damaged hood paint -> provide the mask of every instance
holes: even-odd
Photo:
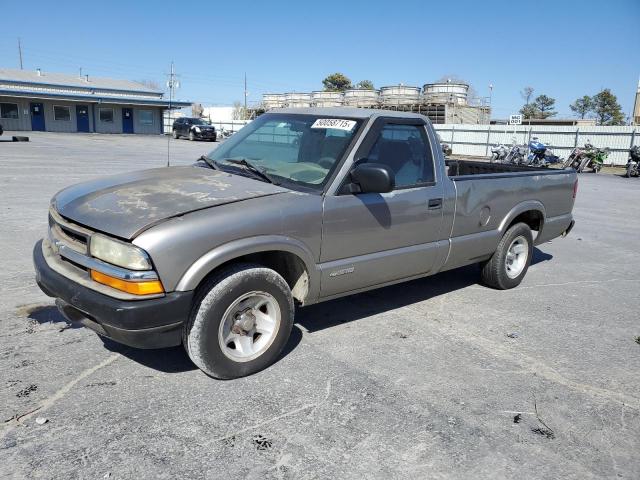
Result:
[[[133,172],[99,179],[71,186],[59,192],[52,200],[54,207],[59,214],[78,224],[125,239],[131,239],[152,226],[170,218],[206,208],[254,198],[277,194],[289,190],[253,179],[220,171],[194,167],[171,167]]]

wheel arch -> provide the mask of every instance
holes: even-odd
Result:
[[[180,291],[194,290],[211,275],[230,264],[244,262],[261,264],[278,272],[287,282],[292,291],[293,297],[301,304],[313,303],[319,289],[319,281],[313,256],[303,243],[290,237],[268,236],[261,236],[231,242],[217,247],[204,254],[190,266],[180,279],[175,290]]]
[[[513,225],[520,222],[527,224],[532,230],[537,232],[536,238],[543,229],[546,216],[544,206],[541,202],[534,200],[530,200],[521,203],[512,208],[509,212],[503,219],[500,224],[498,229],[502,235]]]

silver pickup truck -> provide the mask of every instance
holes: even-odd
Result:
[[[37,281],[44,293],[54,298],[64,316],[116,341],[142,349],[183,345],[192,361],[208,375],[218,378],[235,378],[254,373],[276,361],[287,341],[294,321],[295,308],[480,262],[484,284],[501,290],[520,284],[531,262],[533,246],[568,233],[573,225],[572,211],[577,189],[576,172],[444,159],[433,128],[426,117],[411,113],[345,108],[281,109],[261,116],[193,165],[131,172],[71,186],[56,194],[50,204],[48,236],[36,244],[33,252]]]

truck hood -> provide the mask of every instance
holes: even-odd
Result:
[[[246,177],[206,168],[190,167],[168,167],[134,172],[106,177],[68,187],[54,196],[52,204],[59,214],[78,224],[125,239],[132,239],[143,231],[165,220],[194,211],[239,201],[281,193],[288,190],[277,186]]]

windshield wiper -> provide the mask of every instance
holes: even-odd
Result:
[[[269,183],[277,185],[277,183],[267,174],[263,170],[252,164],[244,158],[239,159],[233,158],[226,158],[222,160],[222,161],[236,165],[241,165],[247,170],[259,177],[263,180]]]
[[[220,168],[216,161],[205,155],[203,155],[198,158],[198,161],[202,161],[204,162],[210,167],[215,170],[220,170]]]

